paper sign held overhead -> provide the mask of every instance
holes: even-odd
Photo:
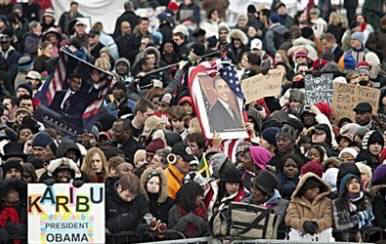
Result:
[[[267,75],[259,74],[244,80],[242,80],[241,85],[246,101],[245,103],[248,104],[262,98],[266,97],[275,96],[279,96],[281,92],[281,85],[282,79],[284,74],[280,71],[276,70],[270,70]]]
[[[335,120],[338,121],[343,118],[348,118],[354,121],[355,116],[355,112],[353,110],[358,103],[363,102],[368,102],[372,107],[373,113],[376,113],[378,111],[380,94],[380,90],[364,86],[360,86],[351,84],[344,84],[336,83],[334,85],[334,89],[332,103],[336,116],[335,115]]]
[[[324,73],[319,76],[315,76],[311,74],[306,75],[305,78],[305,104],[307,105],[311,105],[316,104],[320,102],[325,102],[330,104],[332,103],[333,89],[333,76],[335,76],[331,73]]]

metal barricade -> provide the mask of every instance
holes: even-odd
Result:
[[[169,240],[156,242],[152,242],[138,243],[136,244],[150,244],[148,243],[155,244],[212,244],[213,242],[213,238],[209,237],[203,237],[201,238],[191,238],[187,239]]]
[[[310,242],[308,241],[297,241],[279,240],[266,240],[261,239],[257,240],[235,240],[230,243],[233,244],[310,244]],[[357,244],[359,243],[351,242],[333,242],[333,244]],[[321,244],[331,244],[331,242],[316,242],[314,243]],[[361,242],[361,244],[375,244],[373,243],[365,243]]]

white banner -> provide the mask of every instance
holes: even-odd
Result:
[[[42,184],[28,184],[28,243],[32,244],[65,243],[84,243],[105,244],[105,199],[104,184],[85,184],[78,189],[70,184],[56,184],[49,186]]]
[[[114,32],[116,19],[124,12],[124,6],[123,8],[124,1],[114,0],[76,0],[79,4],[79,12],[86,17],[90,17],[91,19],[92,25],[97,22],[102,22],[104,26],[104,31],[110,34]],[[58,21],[62,13],[70,9],[70,4],[73,0],[51,0],[55,11],[56,20]]]

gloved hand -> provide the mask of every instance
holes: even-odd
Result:
[[[318,228],[318,224],[316,222],[312,221],[305,221],[303,224],[303,228],[304,232],[309,234],[314,235],[316,233],[317,233]]]

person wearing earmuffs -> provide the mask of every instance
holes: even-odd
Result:
[[[196,159],[192,154],[191,150],[185,143],[179,142],[173,146],[172,151],[167,157],[168,164],[168,168],[165,169],[165,173],[167,177],[168,187],[168,195],[171,199],[176,200],[176,194],[183,184],[183,180],[186,174],[188,174],[190,170],[190,162]]]

